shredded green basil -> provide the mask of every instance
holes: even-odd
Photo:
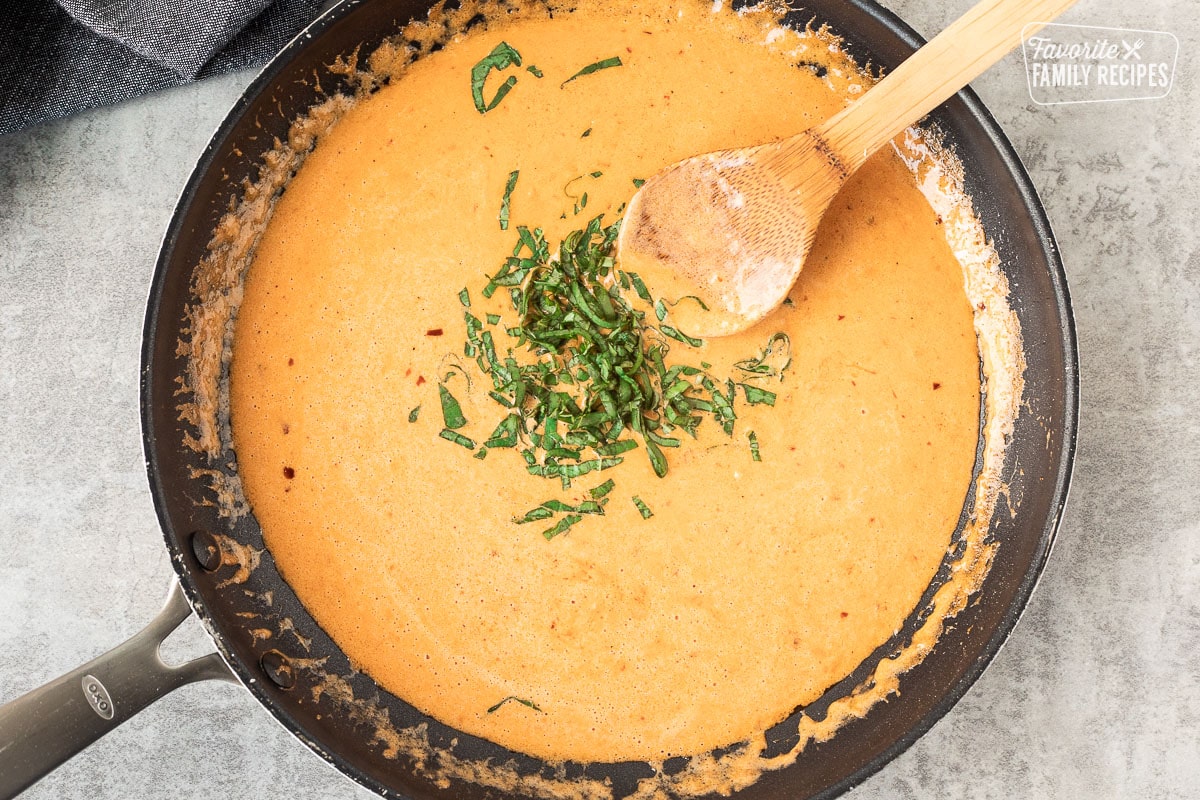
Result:
[[[503,699],[488,709],[486,713],[491,714],[498,710],[508,702],[513,701],[525,706],[540,713],[544,713],[543,710],[531,701],[515,696],[508,696]]]
[[[620,58],[614,56],[588,65],[584,67],[563,82],[560,86],[564,86],[580,77],[588,75],[604,69],[616,67],[623,65]]]
[[[565,533],[573,526],[583,519],[582,515],[576,514],[570,514],[560,520],[556,525],[549,529],[543,531],[542,535],[546,540],[550,540],[561,534]]]
[[[679,331],[672,326],[662,325],[660,329],[662,333],[672,338],[694,347],[698,348],[703,345],[703,341],[698,338],[692,337]]]
[[[469,438],[453,430],[447,429],[443,429],[439,434],[440,437],[465,448],[469,450],[474,450],[476,443]]]
[[[636,496],[631,499],[639,511],[643,519],[648,519],[653,516],[653,513],[646,503]]]
[[[784,333],[772,336],[758,357],[736,362],[743,381],[712,375],[710,363],[694,358],[706,343],[665,323],[671,305],[698,298],[656,299],[638,275],[618,269],[614,257],[621,222],[606,225],[600,214],[552,248],[541,229],[516,225],[514,249],[481,289],[485,299],[499,292],[510,312],[473,314],[468,290],[461,292],[466,334],[464,350],[491,384],[484,389],[500,411],[491,433],[473,455],[482,460],[492,449],[510,450],[519,455],[528,474],[558,481],[565,491],[579,478],[613,469],[643,451],[657,477],[669,474],[668,452],[681,447],[708,418],[732,437],[739,405],[775,405],[776,394],[753,384],[764,378],[780,378],[790,364],[790,343]],[[606,478],[582,498],[548,500],[512,519],[518,525],[541,522],[551,525],[541,532],[547,541],[563,535],[590,515],[603,515],[616,481]],[[438,386],[445,426],[439,436],[474,451],[477,443],[457,431],[468,422],[444,379]],[[632,499],[644,519],[654,514],[636,494]],[[761,460],[756,433],[748,433],[753,459]],[[506,188],[504,210],[519,173],[512,172]],[[451,365],[446,380],[456,369],[471,377],[460,365]]]
[[[738,384],[743,390],[747,403],[751,405],[762,404],[774,406],[777,397],[775,393],[768,391],[744,383]]]
[[[674,362],[670,339],[690,348],[702,348],[703,341],[664,324],[650,325],[645,312],[629,304],[624,292],[630,291],[654,308],[660,323],[666,316],[666,302],[655,302],[639,275],[618,270],[612,258],[621,223],[604,226],[602,216],[593,218],[585,228],[567,235],[554,254],[541,229],[518,226],[514,252],[489,279],[483,290],[485,298],[507,288],[516,322],[489,316],[486,324],[467,311],[467,340],[479,369],[493,381],[489,396],[507,412],[484,446],[518,449],[530,474],[559,479],[565,489],[581,476],[615,467],[634,449],[644,449],[655,473],[662,478],[670,468],[664,451],[681,446],[680,432],[694,437],[704,417],[713,417],[728,436],[733,434],[738,384],[748,404],[773,404],[776,395],[752,385],[717,380],[703,368]],[[491,328],[503,330],[514,344],[504,352],[499,351]]]
[[[444,421],[446,428],[453,430],[459,429],[466,424],[466,420],[462,412],[460,404],[454,397],[444,383],[439,383],[439,392]]]
[[[408,419],[409,423],[417,423],[421,406],[418,405],[409,412]]]
[[[734,364],[736,368],[747,374],[746,378],[776,378],[781,382],[784,378],[784,373],[792,365],[791,345],[790,338],[786,333],[778,332],[771,336],[763,350],[756,358],[739,361]]]
[[[483,95],[484,87],[488,74],[493,70],[502,70],[510,66],[522,66],[520,53],[505,42],[500,42],[489,54],[473,66],[471,73],[471,86],[473,101],[479,113],[483,114],[494,109],[518,81],[515,76],[511,76],[497,89],[497,93],[490,102],[486,102]]]
[[[511,196],[517,182],[519,175],[519,170],[514,170],[508,176],[501,204],[499,215],[499,221],[501,230],[507,230],[509,226],[510,206]]]
[[[593,500],[588,500],[574,506],[559,500],[549,500],[532,509],[522,516],[513,518],[513,522],[518,525],[551,518],[555,513],[583,515],[585,514],[604,515],[604,502],[597,502]]]

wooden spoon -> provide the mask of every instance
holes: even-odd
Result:
[[[1023,31],[1030,34],[1074,4],[1076,0],[982,0],[848,107],[824,123],[787,139],[758,146],[706,153],[669,166],[647,180],[628,205],[618,245],[618,258],[625,270],[638,273],[660,298],[699,297],[708,310],[697,303],[678,303],[671,312],[673,325],[695,336],[720,336],[746,329],[776,308],[786,297],[801,270],[821,218],[841,187],[872,153],[942,103],[1019,44]]]

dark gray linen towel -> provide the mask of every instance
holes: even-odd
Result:
[[[23,0],[0,0],[0,135],[41,122],[194,80],[265,63],[319,13],[328,0]]]

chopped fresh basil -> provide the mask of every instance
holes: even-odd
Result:
[[[417,423],[421,406],[418,405],[409,412],[408,419],[409,423]]]
[[[620,58],[614,56],[588,65],[584,67],[563,82],[560,86],[564,86],[580,77],[586,76],[601,70],[614,67],[622,66],[622,62]]]
[[[672,326],[662,325],[660,329],[662,333],[670,337],[693,347],[699,347],[703,345],[703,341],[698,338],[692,337],[679,331]]]
[[[538,506],[529,511],[521,517],[513,519],[513,522],[518,525],[552,518],[555,515],[553,511],[543,506]]]
[[[453,430],[447,429],[443,429],[439,434],[440,437],[470,450],[474,450],[475,446],[475,442],[469,438]]]
[[[638,296],[643,300],[649,303],[653,300],[646,286],[639,276],[635,273],[627,273]]]
[[[634,504],[638,509],[643,519],[648,519],[653,516],[653,513],[649,507],[639,497],[635,496],[632,499]]]
[[[674,301],[667,300],[663,301],[668,305],[673,307],[681,303],[686,300],[694,301],[696,303],[705,311],[709,311],[709,308],[703,300],[697,296],[693,295],[686,295]]]
[[[501,41],[488,55],[473,66],[471,73],[471,85],[473,101],[479,113],[483,114],[495,108],[517,82],[516,76],[511,76],[499,87],[495,96],[490,102],[485,102],[483,92],[487,76],[493,70],[501,70],[513,65],[522,66],[520,53],[506,43]]]
[[[542,532],[545,539],[550,540],[557,536],[566,532],[573,526],[582,520],[582,516],[578,514],[571,514],[562,518],[556,525]]]
[[[509,225],[510,207],[511,196],[517,182],[519,175],[519,170],[514,170],[508,176],[502,199],[499,215],[499,221],[501,230],[507,230]]]
[[[663,323],[672,304],[699,298],[655,299],[639,275],[618,269],[614,255],[621,222],[605,225],[599,215],[552,247],[542,229],[516,225],[516,241],[511,255],[487,279],[482,296],[491,299],[500,288],[506,290],[513,313],[486,313],[482,319],[465,310],[467,352],[491,386],[485,389],[501,410],[499,421],[476,457],[497,448],[518,452],[529,474],[559,481],[565,491],[579,478],[620,466],[631,451],[643,448],[655,474],[665,478],[670,467],[666,453],[679,447],[709,417],[732,437],[741,394],[747,404],[773,405],[777,396],[747,381],[784,370],[791,359],[786,334],[772,336],[760,357],[737,362],[744,382],[712,376],[709,362],[698,367],[686,361],[704,342]],[[584,501],[549,500],[513,519],[518,525],[541,521],[554,524],[542,533],[549,540],[571,529],[588,515],[602,515],[616,481],[608,479],[589,491]],[[476,443],[454,432],[467,421],[447,386],[441,385],[446,438],[474,450]],[[750,434],[752,452],[758,457],[758,436]],[[640,512],[648,518],[650,509],[635,497]]]
[[[499,424],[484,444],[488,447],[516,447],[518,440],[518,433],[519,419],[516,414],[509,414]]]
[[[790,337],[786,333],[778,332],[771,336],[763,350],[756,358],[739,361],[734,364],[736,368],[747,374],[746,379],[770,377],[783,381],[785,372],[791,365],[792,361]]]
[[[488,709],[486,713],[491,714],[498,710],[509,701],[514,701],[540,713],[544,713],[540,707],[528,700],[514,696],[509,696],[504,698],[493,706]]]
[[[443,415],[446,428],[454,430],[462,427],[466,424],[466,420],[462,413],[461,406],[448,389],[444,383],[439,383],[439,391]]]
[[[751,405],[763,404],[771,406],[774,406],[777,397],[775,393],[761,389],[757,387],[743,383],[738,385],[743,389],[747,403]]]
[[[759,442],[755,432],[751,431],[748,435],[752,460],[756,462],[761,462],[761,458]]]

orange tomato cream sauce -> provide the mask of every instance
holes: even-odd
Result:
[[[835,701],[821,721],[802,719],[800,749],[896,690],[897,675],[917,663],[985,575],[992,551],[985,535],[998,492],[1004,440],[1020,395],[1019,341],[999,267],[961,188],[961,169],[933,134],[912,129],[869,161],[833,203],[788,303],[743,334],[691,343],[669,336],[670,304],[662,321],[615,264],[607,287],[643,315],[646,341],[660,342],[690,394],[713,407],[707,376],[733,406],[734,421],[700,408],[694,431],[662,427],[665,476],[657,475],[643,435],[627,430],[631,448],[572,478],[537,473],[548,457],[522,418],[515,447],[495,443],[498,423],[522,410],[499,403],[478,336],[484,325],[498,359],[529,365],[544,357],[519,341],[511,287],[482,291],[528,233],[540,228],[550,250],[597,215],[613,224],[643,178],[688,155],[781,139],[833,115],[873,82],[826,30],[783,28],[772,11],[679,1],[574,3],[570,14],[511,4],[429,54],[392,70],[381,88],[340,109],[280,195],[247,255],[228,385],[233,449],[245,496],[280,572],[324,630],[379,685],[451,727],[550,761],[661,761],[739,744],[743,778],[697,784],[694,791],[730,790],[752,779],[766,731],[852,673],[913,616],[944,561],[951,577],[925,600],[930,612],[896,660],[883,659],[860,691]],[[474,14],[474,6],[409,28],[410,38]],[[574,462],[600,459],[585,442]],[[502,42],[519,56],[492,59]]]

